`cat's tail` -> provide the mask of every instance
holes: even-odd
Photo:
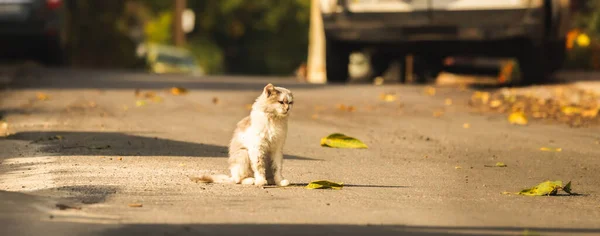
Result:
[[[190,180],[197,183],[224,183],[231,184],[235,183],[231,177],[223,174],[219,174],[217,175],[204,175],[197,177],[190,177]]]

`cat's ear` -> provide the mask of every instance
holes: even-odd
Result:
[[[264,93],[266,97],[269,97],[272,93],[273,95],[274,90],[274,86],[270,83],[268,84],[264,87]]]

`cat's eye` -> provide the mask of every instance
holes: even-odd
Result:
[[[284,102],[283,101],[279,101],[280,104],[284,104]]]

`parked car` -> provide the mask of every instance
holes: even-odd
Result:
[[[200,67],[199,67],[195,58],[189,50],[173,46],[151,43],[142,43],[137,49],[138,56],[145,58],[146,64],[151,72],[159,74],[167,74],[171,73],[180,74],[189,74],[197,76],[204,75],[205,71]]]
[[[49,65],[59,65],[63,63],[64,59],[64,45],[66,34],[64,25],[64,8],[62,0],[0,0],[0,56],[5,57],[2,59],[12,59],[16,57],[25,57],[29,58],[34,57]]]
[[[320,7],[326,38],[326,66],[328,81],[333,82],[344,82],[348,80],[348,65],[350,52],[367,49],[370,53],[370,62],[374,77],[388,69],[391,60],[402,59],[409,54],[414,55],[416,76],[421,80],[435,76],[441,71],[443,59],[449,56],[475,56],[505,58],[517,58],[523,74],[523,82],[527,83],[540,82],[559,69],[566,56],[565,39],[568,30],[570,17],[569,0],[320,0]],[[403,81],[406,73],[397,73]]]

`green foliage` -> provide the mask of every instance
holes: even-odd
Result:
[[[188,43],[188,48],[196,58],[199,65],[204,69],[207,74],[216,74],[223,73],[223,53],[221,49],[217,44],[205,37],[198,36],[191,39]]]
[[[146,23],[144,30],[146,38],[146,41],[153,43],[157,43],[166,44],[170,43],[172,36],[171,26],[172,24],[172,12],[167,11],[163,11],[156,17],[147,22]]]

